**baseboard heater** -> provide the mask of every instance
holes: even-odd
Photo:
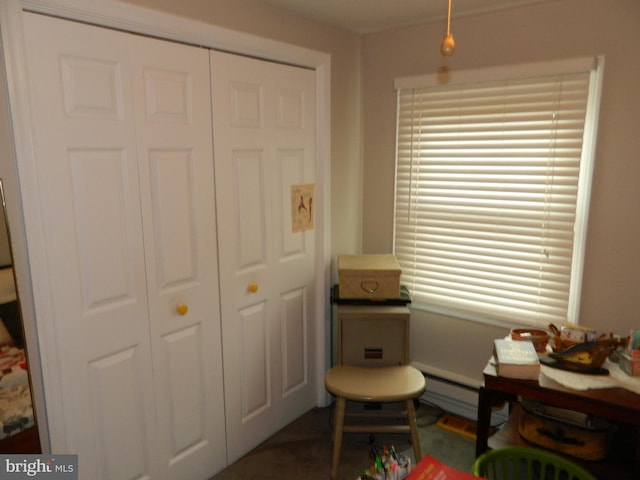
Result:
[[[477,380],[466,377],[417,362],[411,364],[425,375],[427,382],[425,393],[420,398],[426,403],[435,405],[447,412],[461,417],[473,420],[477,420],[477,409],[480,384]],[[508,417],[508,412],[506,407],[502,410],[493,412],[491,425],[498,425],[506,421]]]

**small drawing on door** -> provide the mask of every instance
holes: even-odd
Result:
[[[314,229],[314,196],[315,184],[291,185],[291,204],[292,226],[292,232],[302,232]]]

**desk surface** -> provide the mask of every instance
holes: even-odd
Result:
[[[541,386],[538,381],[505,378],[497,375],[493,366],[488,365],[484,373],[484,388],[499,392],[523,397],[601,417],[616,422],[640,427],[640,395],[620,387],[583,390],[573,390],[562,386],[558,384]]]

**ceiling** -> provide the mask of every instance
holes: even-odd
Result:
[[[448,5],[448,0],[258,0],[264,3],[279,7],[301,16],[359,33],[366,33],[414,24],[441,20],[446,18]],[[560,0],[452,0],[452,17],[483,13],[502,9],[519,7],[532,4]]]

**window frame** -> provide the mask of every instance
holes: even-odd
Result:
[[[589,72],[589,81],[587,105],[583,133],[583,140],[578,178],[578,189],[576,201],[576,215],[574,225],[574,239],[566,323],[579,323],[579,314],[582,288],[589,213],[597,139],[597,130],[604,72],[604,55],[595,56],[507,66],[494,67],[472,70],[455,70],[449,69],[426,75],[399,78],[393,83],[397,93],[396,108],[396,147],[394,190],[393,248],[395,253],[396,241],[396,223],[398,178],[400,99],[401,90],[426,87],[432,87],[443,84],[454,85],[476,84],[501,80],[524,79],[544,76]],[[515,318],[511,321],[444,306],[425,303],[421,298],[413,298],[412,308],[493,325],[530,325],[546,327],[549,323],[539,320],[523,320]]]

